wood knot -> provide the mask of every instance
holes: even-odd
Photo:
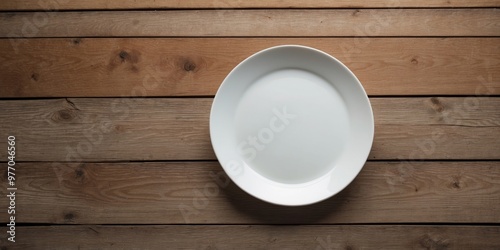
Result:
[[[123,62],[128,59],[130,58],[130,56],[128,52],[122,50],[121,52],[120,50],[119,56],[122,61]]]
[[[82,168],[79,168],[75,170],[75,178],[78,179],[84,179],[85,172],[84,171]]]
[[[35,72],[33,74],[32,72],[31,79],[36,82],[37,81],[39,80],[39,74]]]
[[[438,105],[440,104],[440,102],[438,98],[434,97],[433,97],[430,99],[433,104]]]
[[[58,110],[59,117],[63,119],[64,120],[71,120],[73,116],[71,112],[67,110],[60,110],[59,112]]]
[[[454,176],[452,181],[449,186],[450,186],[451,189],[461,189],[462,187],[462,183],[460,181],[460,177]]]
[[[75,45],[78,45],[83,41],[79,38],[74,38],[76,39],[72,39],[72,43]]]
[[[140,60],[140,56],[141,54],[139,51],[135,50],[129,50],[121,49],[113,52],[108,65],[108,70],[112,71],[119,67],[123,67],[135,73],[137,73],[139,70],[138,64]]]
[[[70,212],[71,213],[68,213],[64,214],[64,221],[67,222],[73,222],[76,217],[75,214],[74,214]]]
[[[196,68],[196,64],[188,60],[188,61],[185,62],[183,66],[184,70],[188,72],[190,71],[194,71]]]
[[[411,61],[412,64],[414,65],[418,65],[419,62],[418,61],[416,58],[412,58]]]
[[[76,116],[76,114],[72,111],[67,109],[63,109],[58,111],[57,111],[51,116],[52,120],[56,122],[61,122],[59,121],[65,122],[73,120]]]
[[[126,127],[123,125],[118,125],[120,124],[114,126],[114,131],[116,131],[118,133],[124,133],[126,131]]]
[[[434,97],[430,98],[430,99],[432,106],[433,110],[437,111],[438,112],[442,112],[444,110],[444,106],[439,99],[440,98]]]

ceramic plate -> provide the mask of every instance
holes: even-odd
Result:
[[[371,148],[374,134],[374,122],[370,102],[361,84],[352,72],[338,60],[322,51],[309,47],[294,45],[285,45],[266,49],[247,58],[232,70],[220,86],[213,103],[210,116],[210,132],[212,144],[217,157],[228,176],[241,188],[250,194],[262,200],[275,204],[291,206],[312,204],[331,197],[346,187],[358,174],[366,161]]]

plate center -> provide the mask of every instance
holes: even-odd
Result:
[[[349,119],[346,106],[342,98],[332,84],[315,74],[301,69],[283,69],[274,71],[261,77],[252,83],[242,97],[236,109],[234,125],[239,152],[246,163],[261,175],[276,182],[295,184],[308,182],[324,175],[335,166],[335,162],[343,152],[344,148],[349,136]]]

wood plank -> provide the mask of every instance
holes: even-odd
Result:
[[[388,7],[392,8],[405,7],[500,7],[500,2],[497,0],[478,0],[474,1],[462,0],[447,1],[443,0],[377,0],[373,1],[351,0],[339,0],[335,1],[323,0],[308,1],[300,0],[274,0],[262,1],[234,0],[230,1],[214,0],[148,0],[136,1],[132,0],[110,1],[88,0],[73,1],[63,0],[41,0],[37,1],[29,0],[4,0],[0,2],[0,11],[19,10],[76,10],[141,9],[186,9],[209,8],[381,8]]]
[[[80,226],[49,226],[19,227],[19,237],[17,242],[12,244],[7,243],[4,236],[0,241],[0,245],[12,249],[142,249],[173,249],[374,249],[498,249],[500,245],[500,227],[490,226],[398,226],[382,225],[372,226],[358,225],[320,226],[295,226],[291,227],[223,225],[219,226],[109,226],[84,225]]]
[[[479,9],[375,9],[303,10],[208,10],[146,11],[56,12],[22,12],[0,13],[0,37],[125,37],[132,36],[167,37],[207,37],[230,36],[240,37],[259,36],[273,37],[282,36],[360,36],[364,37],[379,36],[500,36],[500,9]]]
[[[210,142],[208,125],[212,98],[72,98],[67,99],[15,100],[0,101],[0,130],[3,138],[12,135],[16,136],[18,145],[17,161],[67,161],[180,160],[214,160],[215,156]],[[369,159],[500,159],[500,99],[495,97],[441,98],[371,98],[375,119],[375,139]],[[0,159],[5,159],[7,151],[0,151]],[[6,147],[6,140],[0,140],[0,147]]]
[[[500,223],[500,162],[368,162],[354,182],[339,194],[323,202],[309,206],[297,207],[285,207],[268,204],[248,195],[229,180],[217,162],[119,163],[18,163],[16,171],[17,180],[16,203],[16,223],[81,224],[227,224],[318,224],[341,223]],[[7,181],[2,181],[1,195],[5,197]],[[0,207],[8,207],[8,199],[0,199]],[[7,221],[7,213],[1,213],[1,221]],[[6,176],[4,167],[1,178]]]
[[[315,47],[331,54],[346,64],[359,78],[369,95],[500,95],[500,38],[174,38],[141,39],[137,38],[117,38],[103,39],[89,38],[85,39],[24,39],[0,40],[0,97],[69,97],[131,96],[213,96],[226,75],[241,61],[259,50],[283,44],[298,44]]]

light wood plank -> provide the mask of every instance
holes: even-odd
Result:
[[[277,226],[216,226],[102,226],[49,226],[19,227],[19,239],[15,244],[6,243],[5,237],[0,240],[0,244],[8,249],[166,249],[314,249],[461,249],[498,249],[500,245],[500,227],[490,226],[394,226],[386,225],[368,226],[360,225],[275,227]]]
[[[205,38],[151,39],[123,38],[101,39],[89,38],[85,39],[26,39],[0,40],[0,97],[48,97],[139,96],[213,96],[226,75],[242,60],[261,49],[284,44],[299,44],[318,48],[334,56],[346,64],[359,78],[369,95],[500,95],[500,38],[278,38]]]
[[[146,36],[153,37],[162,36],[177,37],[181,36],[200,37],[234,36],[238,37],[259,36],[369,36],[500,36],[500,9],[492,9],[371,9],[309,10],[195,10],[161,11],[150,12],[146,11],[80,12],[16,12],[0,14],[0,37],[87,37]]]
[[[230,181],[217,162],[121,163],[22,163],[17,164],[16,219],[18,223],[83,224],[175,224],[181,223],[206,224],[232,224],[236,223],[263,224],[387,223],[500,223],[500,162],[403,162],[368,162],[354,182],[336,196],[318,204],[300,207],[285,207],[268,204],[247,194]],[[7,181],[2,181],[1,195],[5,197]],[[6,199],[0,199],[0,207],[8,207]],[[1,213],[0,218],[7,222],[7,213]]]
[[[379,0],[373,1],[351,0],[339,0],[335,1],[323,0],[306,1],[302,0],[273,0],[263,1],[255,0],[251,1],[247,0],[234,0],[230,1],[218,0],[145,0],[140,1],[130,0],[110,1],[88,0],[73,1],[63,0],[41,0],[37,1],[29,0],[4,0],[0,2],[0,10],[4,11],[13,10],[64,10],[127,9],[176,9],[217,8],[363,8],[406,7],[496,7],[500,6],[499,0],[478,0],[474,1],[462,0],[455,0],[451,1],[443,0]]]
[[[16,135],[19,147],[17,155],[19,161],[118,161],[127,160],[200,160],[215,159],[209,136],[209,115],[212,98],[132,98],[73,98],[67,99],[15,100],[0,101],[0,130],[4,139],[9,135]],[[500,98],[489,97],[477,98],[371,98],[375,119],[375,139],[369,159],[500,159]],[[0,151],[0,159],[5,159],[7,151]],[[6,140],[0,140],[0,147],[6,147]]]

